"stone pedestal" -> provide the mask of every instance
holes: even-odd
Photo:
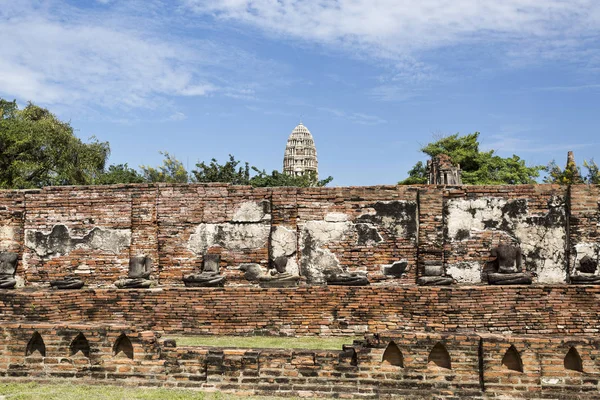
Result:
[[[84,282],[76,278],[72,277],[69,277],[62,280],[58,280],[50,281],[50,286],[57,289],[79,289],[83,287],[84,286]]]
[[[520,285],[525,284],[527,285],[532,283],[532,278],[530,272],[522,272],[518,273],[488,273],[488,283],[492,285]]]
[[[219,270],[220,266],[220,255],[216,254],[205,254],[203,258],[203,265],[202,272],[198,274],[190,274],[183,277],[184,284],[188,287],[215,287],[224,286],[226,278],[220,275]]]
[[[450,277],[444,275],[444,269],[442,263],[438,261],[425,261],[423,268],[423,276],[421,276],[417,279],[417,283],[423,286],[446,285],[450,285],[454,283],[454,280]]]

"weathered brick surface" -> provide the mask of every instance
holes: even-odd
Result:
[[[208,185],[178,185],[160,186],[158,193],[158,247],[161,284],[182,284],[182,275],[200,271],[202,263],[202,254],[195,254],[189,247],[188,242],[196,227],[201,224],[217,224],[232,223],[235,211],[244,203],[252,202],[257,203],[265,202],[270,203],[271,193],[270,189],[255,189],[245,186],[232,186],[224,184],[212,184]],[[230,284],[244,280],[238,268],[241,263],[257,263],[266,267],[268,263],[268,240],[259,247],[255,248],[230,250],[217,246],[207,250],[212,254],[221,254],[221,273],[227,277]],[[257,223],[269,227],[271,218]]]
[[[551,185],[437,187],[433,186],[400,187],[392,186],[333,188],[254,188],[221,184],[193,185],[158,184],[99,187],[59,187],[25,191],[0,191],[0,251],[19,252],[17,271],[18,289],[0,291],[0,374],[6,379],[80,378],[94,382],[115,379],[133,385],[197,387],[251,393],[376,398],[398,395],[410,398],[598,398],[598,343],[594,337],[600,330],[600,286],[570,286],[569,278],[583,255],[599,257],[600,186],[575,185],[568,188]],[[238,265],[252,262],[268,268],[273,249],[272,233],[283,229],[296,240],[287,261],[302,267],[304,258],[331,254],[344,270],[368,272],[370,287],[301,286],[293,288],[260,288],[246,281]],[[255,350],[162,347],[155,332],[211,334],[344,335],[366,333],[374,335],[351,351]],[[519,244],[525,256],[524,266],[535,278],[532,286],[487,286],[486,279],[490,249],[502,242]],[[226,288],[183,288],[181,276],[200,269],[204,250],[221,255],[221,273],[227,276]],[[159,288],[120,290],[113,288],[114,281],[127,275],[130,257],[149,255],[156,265],[152,275]],[[440,265],[459,283],[448,287],[422,287],[414,284],[426,265]],[[49,280],[75,275],[88,285],[82,290],[62,291],[47,288]],[[79,332],[83,332],[94,350],[89,358],[71,357],[68,346]],[[451,370],[429,364],[429,353],[438,342],[444,345],[453,361]],[[24,349],[36,330],[48,346],[46,357],[25,356]],[[114,357],[113,345],[123,332],[132,340],[135,358]],[[392,340],[404,356],[404,367],[382,364],[382,356]],[[523,373],[503,366],[503,358],[512,345],[519,352]],[[385,276],[382,267],[403,259],[408,268],[401,277]],[[574,348],[581,359],[581,371],[566,368],[565,355]],[[226,241],[218,233],[208,245],[197,238],[202,229],[231,234]],[[257,231],[265,237],[257,242],[243,233]],[[61,242],[49,252],[44,240]],[[305,243],[308,231],[320,243]]]
[[[401,186],[379,186],[374,187],[328,188],[307,188],[299,189],[296,198],[298,216],[299,240],[303,240],[301,231],[306,222],[327,220],[327,215],[344,214],[349,222],[362,223],[370,227],[375,227],[381,238],[382,242],[360,244],[357,231],[345,236],[343,240],[326,243],[323,247],[335,254],[341,265],[350,271],[366,271],[371,281],[378,281],[386,279],[382,271],[382,266],[391,264],[396,261],[403,260],[407,262],[407,272],[400,280],[394,280],[394,283],[414,283],[416,276],[417,242],[417,226],[418,222],[417,207],[417,190],[411,187]],[[400,220],[394,220],[404,213],[407,214]],[[397,232],[398,225],[403,226],[402,232]],[[306,247],[300,242],[299,249]],[[380,218],[375,217],[379,211]]]
[[[249,287],[137,289],[124,290],[110,289],[84,289],[75,291],[31,290],[0,291],[0,317],[2,321],[45,321],[56,323],[63,321],[91,321],[99,323],[127,323],[158,330],[207,334],[246,334],[256,332],[292,335],[339,335],[397,329],[416,331],[427,330],[439,332],[452,331],[556,335],[592,335],[600,332],[600,307],[595,300],[600,294],[600,287],[588,286],[480,286],[464,287],[372,286],[368,287],[313,287],[278,289],[265,289]]]
[[[595,361],[598,356],[599,340],[585,337],[559,339],[550,337],[488,335],[387,331],[347,346],[342,350],[258,349],[167,346],[158,333],[119,325],[94,326],[83,324],[3,324],[0,328],[0,381],[76,379],[80,383],[85,382],[148,386],[179,387],[263,395],[291,395],[307,397],[446,399],[468,398],[475,399],[510,398],[595,399],[599,394],[598,381],[599,371]],[[565,353],[576,346],[583,366],[580,371],[570,370],[564,362]],[[507,350],[513,345],[521,364],[518,371],[503,361]],[[84,336],[90,353],[76,352],[75,338]],[[33,339],[37,334],[44,343],[43,352],[31,352]],[[124,335],[131,343],[131,353],[119,352],[119,342]],[[391,364],[385,355],[388,347],[395,347],[400,354]]]
[[[524,265],[540,283],[566,283],[578,261],[584,254],[598,255],[600,248],[597,242],[600,210],[600,190],[598,186],[576,185],[569,188],[552,185],[480,186],[445,187],[441,186],[391,186],[324,188],[258,188],[220,184],[190,185],[157,184],[153,185],[119,185],[103,187],[53,187],[40,190],[0,192],[0,250],[20,252],[20,261],[17,276],[28,285],[42,285],[51,280],[75,274],[90,286],[109,286],[126,274],[129,257],[149,254],[156,266],[153,277],[161,285],[182,285],[181,276],[201,269],[203,251],[191,248],[190,239],[201,227],[216,230],[222,225],[259,227],[263,232],[282,227],[296,233],[297,252],[290,256],[301,267],[305,256],[307,226],[314,222],[330,226],[349,224],[346,234],[318,246],[334,255],[340,266],[346,270],[367,272],[370,281],[391,284],[414,284],[417,277],[417,264],[422,269],[425,263],[442,263],[459,284],[485,283],[490,249],[501,242],[518,244],[526,254]],[[72,238],[83,238],[95,229],[116,230],[130,235],[126,247],[116,251],[76,244],[65,254],[39,255],[26,240],[29,234],[48,234],[58,226],[65,226]],[[256,263],[264,267],[269,267],[270,238],[245,249],[242,241],[231,248],[217,243],[208,244],[204,252],[221,254],[222,273],[227,276],[229,284],[247,284],[238,268],[241,263]],[[265,206],[265,217],[259,221],[236,221],[236,213],[249,204]],[[406,272],[400,278],[383,275],[384,267],[397,261],[407,262]],[[368,236],[361,238],[360,228],[366,231]]]

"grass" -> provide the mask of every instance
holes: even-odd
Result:
[[[361,339],[358,337],[285,337],[261,336],[182,336],[180,337],[174,337],[178,346],[198,346],[221,347],[250,348],[269,348],[292,349],[327,350],[341,350],[343,344],[352,344],[354,339]]]
[[[77,400],[81,399],[90,400],[161,400],[165,399],[172,400],[234,400],[245,399],[268,400],[290,400],[294,398],[273,397],[269,396],[260,397],[244,396],[214,392],[203,392],[181,389],[167,389],[141,388],[97,385],[61,384],[41,384],[30,382],[32,383],[0,383],[0,400]]]

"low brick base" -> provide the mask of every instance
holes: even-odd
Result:
[[[353,398],[370,398],[403,397],[417,399],[495,398],[501,396],[513,398],[593,399],[600,397],[598,384],[600,376],[600,341],[586,337],[566,338],[393,332],[371,335],[340,350],[242,349],[195,347],[178,347],[161,339],[159,334],[115,325],[102,326],[35,324],[4,324],[0,329],[0,381],[24,380],[53,381],[76,379],[76,383],[99,383],[143,386],[193,388],[250,394]],[[81,351],[74,353],[82,344],[74,345],[79,340],[90,346],[87,355]],[[131,343],[131,352],[120,350],[124,341]]]

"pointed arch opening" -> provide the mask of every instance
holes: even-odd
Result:
[[[508,369],[512,371],[523,372],[523,365],[521,357],[514,345],[511,345],[505,354],[502,360],[502,365]]]
[[[571,370],[581,372],[583,372],[583,363],[581,358],[576,348],[573,346],[571,346],[564,359],[564,368],[567,370]]]
[[[442,343],[438,342],[433,348],[430,353],[428,357],[428,364],[432,363],[440,368],[451,369],[451,359],[449,354],[446,348]]]
[[[26,356],[32,355],[36,352],[38,352],[40,356],[45,357],[46,355],[46,347],[42,337],[39,332],[35,331],[28,343],[26,349]]]
[[[122,352],[128,359],[133,359],[133,348],[132,344],[130,340],[125,333],[122,333],[116,341],[113,347],[113,352],[114,356],[119,356]]]
[[[80,332],[73,340],[70,345],[70,356],[74,356],[81,352],[85,357],[90,358],[90,346],[88,341],[84,334]]]
[[[383,354],[382,361],[383,364],[395,366],[399,367],[404,368],[404,362],[402,353],[396,344],[392,340],[388,345]]]

